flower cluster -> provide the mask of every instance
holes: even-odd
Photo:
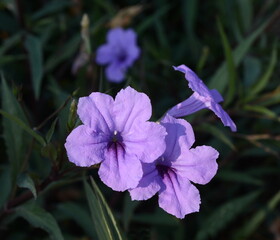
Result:
[[[204,184],[209,182],[216,173],[218,167],[216,161],[219,154],[215,149],[209,146],[199,146],[192,148],[195,138],[192,126],[186,120],[177,118],[193,113],[203,108],[209,108],[219,117],[226,126],[230,126],[232,130],[236,130],[235,125],[228,115],[217,102],[222,102],[222,98],[216,90],[209,90],[197,76],[186,66],[182,65],[174,69],[184,72],[187,80],[194,93],[191,97],[169,110],[159,123],[151,122],[152,109],[149,97],[145,93],[140,93],[130,87],[121,90],[114,99],[109,95],[97,92],[92,93],[87,97],[83,97],[79,99],[77,112],[83,124],[74,129],[67,138],[65,145],[69,160],[78,166],[87,167],[100,163],[99,174],[102,181],[114,190],[119,191],[129,190],[132,200],[146,200],[158,193],[159,199],[159,206],[169,213],[179,218],[184,218],[188,214],[199,210],[200,200],[199,190],[191,183]]]

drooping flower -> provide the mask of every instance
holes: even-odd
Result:
[[[166,129],[168,134],[165,139],[166,143],[166,149],[162,156],[152,163],[143,163],[143,177],[136,188],[129,190],[132,200],[145,200],[150,198],[157,193],[159,198],[159,206],[169,213],[179,218],[184,218],[186,214],[199,211],[200,197],[199,192],[195,186],[190,183],[207,184],[217,172],[217,165],[216,160],[219,154],[215,149],[209,146],[199,146],[195,148],[191,148],[195,140],[193,131],[191,125],[186,121],[182,119],[176,119],[166,114],[161,123]]]
[[[168,112],[168,114],[174,117],[181,117],[189,115],[202,109],[207,108],[211,110],[215,113],[217,117],[219,117],[224,125],[230,127],[232,131],[236,131],[236,126],[228,114],[224,111],[222,107],[219,103],[223,101],[223,98],[217,90],[215,89],[210,90],[203,82],[191,69],[184,65],[181,65],[173,69],[183,72],[187,81],[189,82],[189,86],[194,92],[189,98],[173,107]]]
[[[124,80],[127,69],[129,68],[140,55],[140,50],[137,44],[137,36],[135,32],[131,29],[125,30],[121,28],[114,28],[108,32],[107,37],[107,43],[100,46],[97,50],[96,62],[101,65],[107,65],[105,72],[106,76],[109,81],[118,83]]]
[[[143,174],[141,164],[141,162],[148,163],[153,161],[159,157],[165,150],[165,143],[164,139],[166,134],[164,127],[159,124],[147,121],[151,118],[151,105],[150,100],[146,94],[138,92],[130,87],[127,87],[119,92],[114,99],[109,95],[97,92],[92,93],[87,97],[83,97],[79,99],[77,112],[83,124],[74,129],[67,138],[65,146],[69,160],[78,166],[87,167],[100,163],[99,174],[102,181],[114,190],[119,191],[123,191],[130,188],[136,187]]]

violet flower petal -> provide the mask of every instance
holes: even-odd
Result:
[[[116,121],[116,126],[118,131],[122,131],[129,132],[132,126],[137,126],[138,122],[139,123],[145,122],[150,119],[152,113],[152,109],[150,99],[146,94],[137,92],[137,91],[130,87],[121,90],[116,96],[114,106],[114,113]]]
[[[197,96],[197,93],[193,93],[189,98],[171,108],[167,113],[168,114],[172,116],[177,118],[186,116],[196,112],[205,108],[206,108],[205,103],[197,99],[196,94]]]
[[[101,65],[108,64],[114,60],[115,54],[114,48],[110,45],[106,44],[104,44],[97,49],[96,58],[97,63]]]
[[[90,97],[83,97],[79,99],[77,110],[79,117],[84,124],[91,128],[95,130],[96,132],[101,131],[105,133],[110,134],[111,130],[109,129],[114,129],[114,123],[112,117],[112,107],[114,103],[114,101],[112,97],[106,94],[96,92],[93,93],[88,96]]]
[[[162,120],[161,123],[166,129],[167,130],[166,145],[167,147],[163,155],[164,158],[169,159],[175,160],[180,156],[181,152],[181,148],[185,148],[189,149],[193,144],[195,140],[194,134],[193,130],[191,126],[186,120],[180,119],[176,119],[167,114]]]
[[[108,149],[105,155],[105,159],[100,166],[99,173],[100,178],[105,184],[111,188],[116,191],[124,191],[133,188],[137,186],[143,174],[141,164],[138,158],[134,155],[130,155],[126,154],[122,147],[118,146],[119,147]]]
[[[162,184],[162,180],[159,176],[154,164],[147,164],[143,163],[142,165],[143,169],[143,176],[140,181],[137,187],[133,189],[129,190],[130,194],[132,200],[146,200],[150,198],[156,194],[161,188]]]
[[[178,71],[180,71],[185,74],[185,78],[188,80],[189,86],[192,90],[202,96],[207,97],[211,96],[211,94],[208,88],[203,82],[191,69],[184,65],[181,65],[177,67],[173,66],[174,69]]]
[[[152,162],[162,155],[165,150],[166,146],[165,139],[166,132],[164,127],[159,124],[151,122],[142,123],[142,124],[139,123],[134,125],[134,127],[130,129],[127,133],[123,135],[125,145],[126,145],[128,153],[137,155],[141,161],[147,163]]]
[[[176,169],[176,173],[180,176],[189,180],[195,183],[202,184],[207,184],[215,175],[217,171],[218,167],[216,160],[220,154],[213,148],[209,146],[199,146],[189,150],[184,149],[180,157],[175,161],[177,162],[172,163],[172,168]]]
[[[78,166],[84,167],[88,167],[98,163],[102,162],[104,158],[104,152],[107,146],[108,137],[104,134],[95,132],[91,129],[84,125],[81,125],[74,129],[68,136],[66,140],[65,146],[69,160]]]
[[[199,211],[200,199],[199,192],[196,187],[192,185],[189,181],[178,176],[174,172],[170,172],[163,177],[163,182],[167,188],[159,192],[159,206],[167,212],[174,215],[178,218],[184,218],[186,214]]]
[[[224,111],[220,104],[213,102],[211,102],[209,108],[210,109],[214,112],[217,117],[219,117],[224,125],[230,127],[231,131],[236,132],[237,130],[237,128],[235,124],[228,114],[228,113]]]
[[[220,93],[215,89],[211,89],[213,90],[210,90],[210,92],[215,102],[218,103],[225,101],[224,100]]]
[[[106,77],[107,77],[109,81],[113,82],[118,83],[122,82],[125,76],[126,70],[126,68],[121,66],[120,64],[116,62],[113,62],[107,66],[105,70]]]

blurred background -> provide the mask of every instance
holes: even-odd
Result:
[[[199,240],[280,239],[280,88],[279,83],[280,65],[278,59],[280,30],[280,2],[276,0],[219,0],[213,1],[191,0],[116,1],[110,0],[24,0],[0,0],[0,68],[1,72],[0,183],[0,239],[22,240],[27,239],[147,239],[156,240],[183,239]],[[76,102],[79,97],[87,95],[94,91],[101,91],[113,95],[127,84],[149,95],[153,105],[153,120],[157,120],[171,107],[187,98],[191,93],[182,74],[174,71],[171,66],[185,64],[194,70],[207,85],[220,91],[225,100],[222,105],[234,120],[238,130],[234,134],[218,120],[211,111],[204,110],[186,118],[193,125],[196,136],[196,145],[211,145],[220,152],[218,173],[210,183],[204,186],[198,185],[202,200],[200,213],[188,214],[184,220],[179,220],[159,208],[156,197],[144,202],[131,201],[128,193],[114,192],[98,180],[97,169],[81,169],[68,162],[64,147],[65,138],[78,123],[76,112]],[[104,75],[104,69],[94,62],[96,49],[105,42],[107,30],[117,26],[132,28],[138,33],[138,44],[141,49],[141,56],[129,70],[125,82],[118,84],[109,83]],[[84,13],[89,20],[81,23]]]

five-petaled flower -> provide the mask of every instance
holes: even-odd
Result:
[[[195,148],[191,148],[195,140],[193,131],[191,125],[186,121],[182,119],[176,119],[168,115],[160,122],[166,129],[168,134],[165,139],[166,143],[166,149],[162,156],[160,156],[154,163],[143,163],[143,176],[139,184],[136,188],[129,190],[133,200],[145,200],[150,198],[158,192],[159,198],[159,206],[169,213],[179,218],[184,218],[186,214],[199,211],[200,197],[197,189],[191,182],[202,184],[208,183],[216,173],[217,169],[217,165],[216,160],[219,154],[215,149],[209,146],[199,146]]]
[[[65,145],[69,160],[78,166],[87,167],[96,164],[101,163],[99,170],[99,175],[102,181],[114,190],[118,191],[122,191],[133,188],[137,186],[143,174],[141,164],[141,162],[146,163],[152,162],[160,156],[165,151],[165,143],[164,139],[166,134],[164,127],[159,124],[147,121],[150,119],[152,111],[150,100],[146,94],[138,92],[130,87],[128,87],[116,94],[115,101],[111,96],[97,92],[92,93],[87,97],[83,97],[79,99],[77,112],[83,124],[74,129],[67,138]]]
[[[172,116],[177,117],[181,117],[189,115],[202,109],[207,108],[211,110],[215,113],[217,117],[219,117],[224,125],[230,127],[232,131],[236,131],[236,126],[230,117],[223,109],[219,103],[223,101],[222,97],[218,91],[214,89],[210,90],[203,82],[191,69],[184,65],[181,65],[173,69],[183,72],[187,81],[189,82],[189,86],[194,92],[189,98],[173,107],[167,112]]]
[[[125,30],[121,28],[116,28],[109,31],[107,35],[107,43],[100,46],[97,50],[96,62],[101,65],[107,65],[105,72],[106,76],[109,81],[118,83],[124,80],[127,69],[129,68],[140,55],[140,50],[137,44],[137,36],[135,32],[131,29]]]

